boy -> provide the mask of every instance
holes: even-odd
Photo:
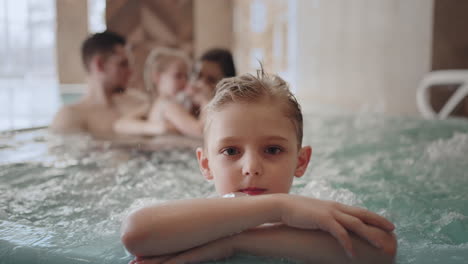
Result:
[[[283,80],[276,76],[268,76],[262,72],[257,77],[246,75],[225,79],[218,84],[216,94],[206,109],[206,120],[204,132],[204,148],[196,150],[201,171],[205,178],[214,181],[217,193],[222,196],[233,193],[242,193],[248,196],[233,198],[212,198],[175,201],[143,208],[133,213],[125,220],[122,230],[122,240],[127,249],[137,257],[134,263],[189,263],[225,258],[239,252],[257,255],[289,258],[305,262],[334,263],[392,263],[396,253],[396,241],[392,231],[395,226],[384,218],[366,210],[337,203],[288,194],[293,178],[303,176],[311,156],[311,147],[302,147],[302,115],[299,105]],[[370,242],[362,241],[360,237]]]

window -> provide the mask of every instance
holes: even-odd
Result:
[[[89,31],[90,33],[101,32],[106,30],[105,13],[106,4],[106,0],[88,0],[88,11]]]
[[[0,0],[0,54],[1,58],[0,63],[0,106],[0,130],[8,130],[48,125],[59,104],[57,88],[55,57],[55,0]]]

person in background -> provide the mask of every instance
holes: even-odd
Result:
[[[236,76],[236,70],[232,54],[227,49],[215,48],[205,52],[195,64],[192,81],[187,88],[187,93],[189,97],[191,97],[194,102],[194,110],[195,114],[200,113],[201,107],[208,97],[210,100],[213,96],[215,89],[217,83],[222,79]]]
[[[52,132],[62,134],[78,133],[83,132],[88,133],[97,138],[113,138],[115,135],[113,127],[116,120],[120,118],[122,112],[116,102],[125,92],[131,73],[129,62],[125,47],[126,41],[124,37],[114,32],[106,31],[105,32],[93,34],[83,42],[81,52],[83,62],[87,75],[87,90],[85,95],[76,103],[64,106],[57,113],[50,127]]]
[[[183,91],[187,85],[188,75],[190,64],[188,57],[181,51],[163,47],[159,47],[152,50],[148,56],[145,64],[144,79],[146,88],[150,95],[150,104],[141,106],[133,111],[126,114],[116,122],[114,127],[116,132],[121,134],[136,135],[145,135],[149,136],[173,133],[179,133],[179,127],[184,128],[180,123],[187,125],[187,122],[197,122],[195,118],[190,115],[189,108],[185,97]],[[169,119],[175,116],[179,116],[179,119]],[[182,131],[190,134],[190,131]]]
[[[195,66],[194,78],[183,92],[183,86],[187,81],[187,58],[179,51],[163,48],[156,48],[148,57],[145,69],[145,82],[148,89],[153,94],[154,102],[151,107],[143,106],[124,116],[115,125],[116,133],[131,135],[148,135],[177,134],[201,139],[203,133],[204,115],[203,108],[212,98],[216,84],[223,78],[235,76],[236,72],[232,56],[229,51],[222,49],[212,49],[203,54]],[[186,99],[191,100],[188,104]]]
[[[238,253],[294,259],[307,263],[393,263],[397,248],[393,224],[384,218],[367,210],[330,201],[325,201],[303,196],[289,194],[293,179],[304,175],[312,153],[311,146],[302,146],[303,122],[300,106],[281,77],[265,75],[262,70],[257,77],[249,74],[225,79],[217,85],[215,96],[207,106],[203,148],[197,149],[197,156],[201,172],[207,180],[213,180],[219,198],[200,198],[166,202],[138,209],[127,216],[122,225],[122,241],[129,252],[137,257],[131,263],[147,264],[166,263],[194,263],[226,258]]]

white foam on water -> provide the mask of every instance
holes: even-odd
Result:
[[[341,189],[332,188],[326,181],[320,180],[312,180],[301,190],[300,194],[306,196],[317,198],[317,199],[330,200],[342,203],[349,205],[358,205],[362,202],[357,198],[355,194],[348,190],[339,188]]]
[[[439,139],[432,143],[428,145],[425,152],[428,156],[430,160],[435,161],[440,160],[457,159],[461,159],[468,160],[468,133],[460,133],[456,132],[451,138],[447,139]]]

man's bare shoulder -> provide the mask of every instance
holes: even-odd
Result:
[[[117,95],[113,96],[113,100],[120,112],[124,114],[130,113],[134,112],[135,109],[139,109],[145,106],[149,108],[152,102],[151,98],[147,93],[133,89],[125,91],[127,92]]]
[[[85,109],[82,103],[76,103],[74,104],[66,105],[61,108],[56,114],[52,123],[50,127],[53,132],[58,133],[68,133],[81,132],[85,130]]]

